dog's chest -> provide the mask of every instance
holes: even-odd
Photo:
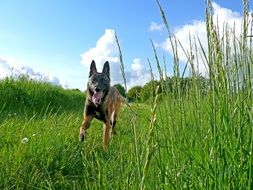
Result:
[[[105,114],[103,111],[99,110],[95,110],[94,113],[94,117],[99,120],[102,121],[106,121]]]

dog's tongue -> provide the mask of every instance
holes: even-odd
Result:
[[[92,101],[97,107],[98,105],[99,104],[100,104],[102,96],[102,91],[98,92],[95,92],[92,97]]]

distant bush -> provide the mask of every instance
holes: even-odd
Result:
[[[159,81],[153,80],[149,81],[151,82],[146,83],[143,87],[141,91],[141,96],[140,98],[142,102],[143,102],[147,101],[150,97],[154,97],[155,96],[155,92],[158,85],[159,87],[160,85]],[[161,87],[160,87],[158,93],[161,93]]]
[[[117,84],[113,85],[119,92],[123,97],[126,97],[126,92],[124,87],[120,84]]]
[[[142,87],[140,86],[135,86],[131,88],[127,93],[127,97],[130,102],[134,101],[137,102],[135,101],[140,101],[141,97],[141,93]]]

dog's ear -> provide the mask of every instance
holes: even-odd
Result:
[[[110,70],[109,63],[107,60],[104,64],[102,73],[105,74],[110,80]]]
[[[97,70],[96,65],[94,60],[93,59],[90,66],[90,70],[89,77],[91,77],[95,72],[96,74]]]

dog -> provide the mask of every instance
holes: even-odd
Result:
[[[82,124],[80,128],[80,141],[84,141],[86,137],[87,130],[90,126],[92,119],[95,118],[103,122],[103,143],[105,148],[107,148],[109,144],[109,141],[112,135],[116,133],[115,129],[116,121],[120,108],[121,104],[121,96],[118,90],[110,85],[110,69],[108,60],[105,62],[103,68],[102,73],[99,73],[97,70],[95,61],[93,60],[91,63],[90,68],[89,77],[87,85],[87,92],[85,104],[84,109],[83,120]]]

